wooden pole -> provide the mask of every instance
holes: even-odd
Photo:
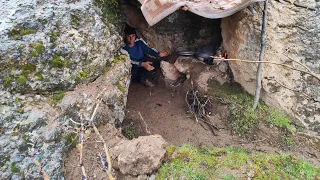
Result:
[[[254,111],[257,107],[260,97],[261,86],[262,72],[262,65],[261,61],[263,61],[265,49],[266,47],[266,30],[267,14],[268,4],[268,0],[265,0],[264,4],[263,17],[262,27],[261,36],[261,51],[259,57],[260,64],[259,62],[258,67],[257,73],[256,80],[257,85],[255,95],[253,106]]]

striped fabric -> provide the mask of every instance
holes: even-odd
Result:
[[[213,19],[226,17],[231,15],[245,8],[251,4],[257,2],[265,0],[144,0],[140,0],[142,3],[141,9],[143,14],[147,21],[151,26],[155,24],[164,18],[180,8],[185,7],[182,9],[188,10],[194,13],[204,17]]]

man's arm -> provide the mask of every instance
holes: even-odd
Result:
[[[159,57],[159,52],[154,49],[148,47],[144,41],[143,40],[139,40],[139,44],[140,42],[143,50],[143,52],[147,54],[155,57]]]

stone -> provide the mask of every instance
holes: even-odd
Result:
[[[227,72],[224,72],[220,71],[219,66],[216,66],[208,65],[192,57],[187,57],[181,56],[175,61],[174,65],[179,72],[188,74],[194,84],[194,87],[198,89],[200,92],[204,93],[208,91],[208,81],[211,80],[215,80],[221,84],[222,84],[228,81],[228,77],[226,73]]]
[[[57,140],[61,137],[61,129],[57,128],[54,128],[46,132],[44,138],[45,142],[49,143],[50,142]]]
[[[138,175],[148,174],[159,168],[164,157],[166,150],[167,144],[165,140],[159,135],[152,135],[150,136],[141,136],[137,138],[130,141],[128,140],[122,140],[114,147],[110,149],[113,158],[115,162],[121,173],[126,174],[137,176]]]
[[[311,11],[294,6],[290,7],[274,1],[269,3],[267,25],[266,29],[267,33],[267,45],[264,57],[264,61],[280,63],[286,63],[300,69],[306,69],[290,59],[293,59],[304,64],[316,74],[320,74],[320,63],[318,60],[320,56],[319,50],[320,46],[315,40],[320,38],[319,28],[317,29],[320,19],[316,11]],[[315,78],[308,78],[309,76],[297,71],[287,69],[280,66],[264,63],[263,65],[262,80],[261,99],[269,106],[280,109],[293,118],[294,121],[299,122],[307,127],[309,126],[304,121],[304,116],[313,116],[320,113],[316,102],[304,97],[300,94],[279,85],[279,82],[287,87],[298,90],[316,97],[316,99],[320,97],[320,90],[319,92],[320,81],[314,81]],[[262,11],[258,10],[263,8],[263,3],[253,4],[253,8],[257,10],[257,14],[253,15],[247,10],[240,11],[234,15],[222,19],[221,24],[223,42],[223,46],[228,54],[228,58],[233,59],[258,60],[260,52],[261,26]],[[229,62],[235,80],[248,92],[253,95],[255,94],[257,64],[253,63],[248,63],[233,61]],[[308,6],[320,6],[320,1],[309,1]],[[275,86],[279,86],[275,92]],[[312,112],[308,111],[311,107]]]
[[[113,55],[120,47],[122,40],[113,24],[109,23],[106,26],[100,16],[101,11],[93,5],[93,1],[84,0],[76,1],[62,0],[57,3],[47,0],[41,1],[41,4],[31,0],[13,0],[0,2],[1,9],[0,10],[0,56],[3,63],[1,66],[0,83],[0,89],[25,93],[28,92],[37,92],[63,90],[69,90],[74,88],[78,84],[91,82],[103,73],[106,63],[113,60]],[[7,19],[11,17],[11,21]]]

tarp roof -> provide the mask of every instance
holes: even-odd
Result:
[[[231,15],[245,8],[251,4],[257,2],[265,0],[138,0],[142,4],[141,9],[143,14],[150,26],[152,26],[180,8],[184,7],[188,10],[196,14],[207,18],[214,19],[226,17]]]

